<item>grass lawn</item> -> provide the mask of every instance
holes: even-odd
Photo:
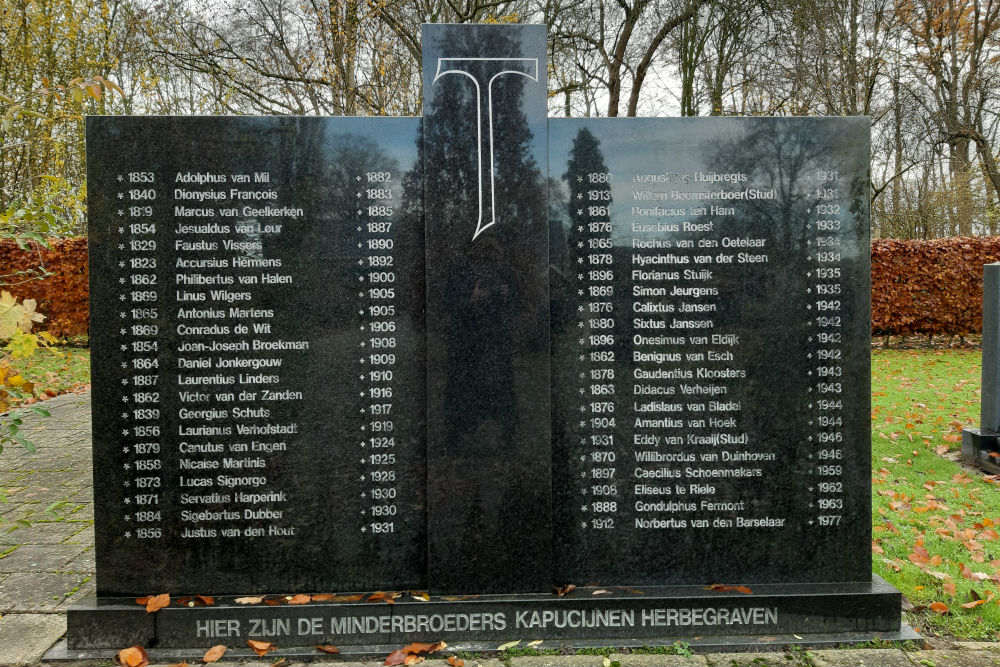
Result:
[[[55,351],[39,350],[32,358],[25,360],[17,360],[13,364],[20,374],[35,385],[36,394],[42,399],[79,389],[90,382],[90,352],[88,348],[64,347],[51,348]]]
[[[914,605],[910,621],[923,632],[939,632],[988,641],[1000,639],[1000,513],[1000,480],[964,468],[956,461],[962,427],[979,424],[981,353],[977,350],[872,350],[873,570],[898,587]]]

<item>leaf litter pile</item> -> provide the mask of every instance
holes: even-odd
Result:
[[[999,640],[1000,633],[1000,479],[965,467],[957,463],[962,428],[979,425],[981,354],[978,350],[872,350],[872,414],[873,570],[901,590],[911,604],[911,622],[925,632],[945,633],[974,639]]]

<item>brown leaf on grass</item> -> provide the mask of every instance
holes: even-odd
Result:
[[[954,597],[957,593],[956,584],[952,581],[947,581],[942,584],[942,589],[948,594]]]
[[[576,589],[576,585],[572,584],[567,584],[563,586],[558,586],[554,587],[554,591],[557,596],[564,596],[570,593]]]
[[[228,649],[225,645],[215,645],[206,651],[202,658],[202,662],[206,664],[212,663],[218,661]]]
[[[340,650],[337,646],[330,644],[325,644],[321,645],[316,645],[316,650],[329,654],[339,654]]]
[[[395,598],[399,597],[402,593],[396,592],[375,591],[368,599],[368,602],[384,601],[389,604],[395,604]]]
[[[929,605],[930,609],[935,612],[942,615],[949,612],[949,608],[947,604],[939,601],[935,601]]]
[[[147,654],[143,647],[139,645],[134,645],[130,647],[120,650],[115,657],[118,664],[124,667],[144,667],[149,664],[149,659]]]
[[[739,592],[748,595],[752,594],[752,590],[748,587],[744,585],[731,586],[722,584],[714,584],[705,588],[707,590],[718,592]]]
[[[265,600],[263,596],[250,596],[246,597],[240,597],[235,599],[235,602],[239,604],[258,604]]]
[[[985,603],[988,601],[985,599],[978,599],[970,602],[964,603],[961,605],[963,608],[970,609]]]
[[[292,605],[300,605],[309,603],[312,599],[311,595],[305,594],[297,594],[287,599],[286,600],[287,604]]]
[[[145,606],[147,613],[153,613],[170,605],[171,600],[169,594],[164,593],[159,595],[153,596],[146,598]]]
[[[448,657],[446,661],[449,666],[453,667],[464,667],[464,661],[460,659],[453,655]]]
[[[277,646],[270,642],[249,639],[247,642],[248,646],[260,657],[262,657],[268,653],[276,650]]]

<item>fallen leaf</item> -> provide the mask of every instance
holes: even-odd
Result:
[[[376,591],[368,598],[367,602],[384,601],[389,604],[395,604],[395,598],[400,596],[402,593],[392,592]]]
[[[239,604],[259,604],[264,600],[263,596],[256,597],[240,597],[235,599],[235,602]]]
[[[944,614],[949,612],[949,607],[944,603],[939,601],[935,601],[929,605],[929,608],[939,614]]]
[[[553,589],[556,595],[561,597],[570,593],[577,588],[574,584],[567,584],[563,586],[558,586]]]
[[[719,592],[738,592],[749,595],[752,594],[752,590],[748,587],[744,585],[731,586],[722,584],[714,584],[704,589]]]
[[[283,667],[288,663],[288,659],[283,657],[271,663],[269,667]]]
[[[383,663],[387,667],[391,667],[404,664],[407,656],[407,653],[401,649],[399,649],[389,654]]]
[[[453,655],[448,657],[446,663],[452,667],[464,667],[464,661],[460,659]]]
[[[520,644],[520,640],[517,640],[500,645],[497,649],[499,651],[503,651],[508,650],[517,646]]]
[[[334,596],[333,594],[315,594],[310,597],[313,602],[328,602],[333,600]]]
[[[149,598],[145,605],[147,613],[153,613],[170,605],[170,595],[165,593],[159,595],[153,596]]]
[[[956,585],[953,581],[948,581],[942,584],[942,589],[951,596],[955,596],[957,592]]]
[[[260,657],[262,657],[268,653],[276,650],[278,648],[270,642],[248,639],[247,643],[252,650]]]
[[[216,645],[207,650],[201,661],[207,664],[218,661],[228,649],[225,645]]]
[[[144,667],[149,664],[149,659],[147,654],[143,647],[139,645],[135,645],[121,650],[117,653],[116,658],[119,664],[125,667]]]
[[[195,595],[195,599],[199,601],[204,605],[208,606],[214,604],[214,598],[211,596],[199,595]]]
[[[289,599],[286,600],[289,605],[298,605],[305,604],[309,603],[312,599],[310,595],[306,594],[298,594],[293,596]]]
[[[340,649],[336,646],[331,644],[326,644],[322,645],[316,645],[316,649],[319,651],[330,654],[336,654],[340,653]]]
[[[427,592],[416,590],[410,590],[409,592],[411,596],[415,599],[426,601],[430,600],[429,594]]]
[[[174,663],[167,666],[168,667],[192,667],[186,661],[182,661],[179,663]]]
[[[446,643],[442,641],[431,643],[413,643],[409,644],[402,649],[404,652],[412,654],[421,653],[432,653],[443,649],[447,647]]]
[[[411,654],[406,656],[403,663],[406,666],[414,665],[425,660],[425,658],[414,654]]]
[[[330,601],[335,602],[353,602],[362,600],[364,596],[363,594],[354,594],[352,595],[341,595],[333,596]]]
[[[263,601],[264,604],[270,606],[278,606],[283,604],[285,600],[283,597],[279,596],[278,597],[266,598]]]
[[[605,589],[599,589],[592,592],[592,595],[610,594],[612,592]]]
[[[538,639],[540,640],[534,640],[526,644],[527,647],[533,647],[537,646],[541,644],[543,640]]]
[[[963,608],[970,609],[982,604],[984,604],[988,601],[985,599],[978,599],[967,603],[964,603],[961,605]]]

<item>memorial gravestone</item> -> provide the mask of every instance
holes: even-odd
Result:
[[[965,428],[962,432],[962,459],[992,474],[1000,474],[1000,387],[1000,263],[991,263],[983,266],[981,402],[981,428]]]
[[[424,26],[424,118],[90,118],[88,124],[91,226],[98,601],[69,611],[69,648],[119,647],[133,642],[176,649],[267,638],[282,646],[364,646],[433,639],[493,643],[518,639],[652,641],[699,635],[899,633],[899,593],[870,573],[868,126],[867,119],[545,119],[545,33],[541,26]],[[129,597],[161,593],[217,596],[211,606],[169,607],[149,615]],[[302,606],[233,603],[235,595],[326,594]],[[408,591],[390,607],[374,590]],[[577,591],[557,598],[551,588],[573,583]]]

